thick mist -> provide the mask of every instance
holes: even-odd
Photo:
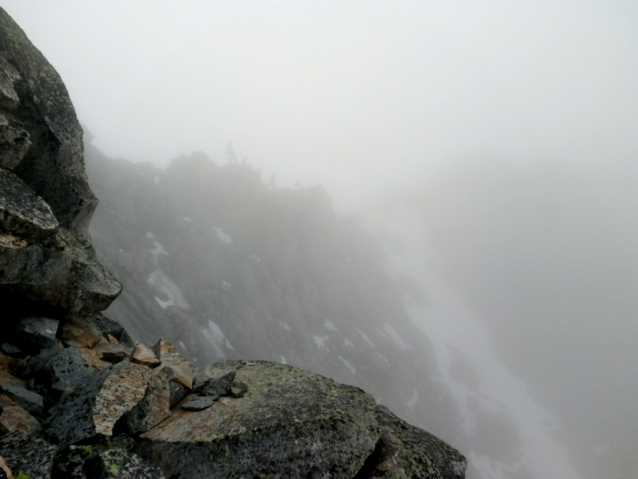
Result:
[[[173,156],[201,149],[224,161],[226,143],[232,139],[238,156],[259,163],[269,174],[276,171],[279,184],[326,184],[340,209],[363,205],[378,189],[418,182],[434,167],[469,157],[507,158],[513,161],[562,160],[606,162],[611,159],[630,161],[638,149],[636,114],[638,110],[636,4],[628,1],[455,2],[321,1],[174,2],[155,1],[61,2],[5,1],[4,5],[61,73],[82,122],[96,135],[96,145],[110,155],[166,165]]]
[[[470,457],[469,478],[626,478],[635,475],[638,413],[638,165],[638,3],[629,1],[336,1],[121,1],[97,2],[4,0],[2,5],[61,74],[81,121],[96,136],[92,143],[107,155],[164,168],[177,156],[203,150],[219,165],[227,163],[229,140],[238,159],[264,170],[262,181],[286,187],[324,185],[338,214],[353,214],[386,244],[388,273],[408,275],[423,288],[427,299],[416,308],[406,299],[408,314],[434,345],[439,380],[457,401],[451,406],[469,428],[465,438],[445,437],[444,420],[436,432]],[[500,463],[497,458],[506,428],[521,445]],[[481,410],[500,419],[481,423]],[[519,453],[526,476],[512,465]]]

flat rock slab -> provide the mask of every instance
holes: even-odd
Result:
[[[151,369],[125,360],[109,369],[100,373],[96,373],[72,392],[69,396],[62,400],[50,411],[51,416],[45,424],[46,433],[51,440],[64,446],[99,435],[108,436],[112,435],[115,424],[123,415],[132,409],[144,397],[151,374]]]
[[[48,204],[41,198],[25,183],[12,172],[0,169],[0,230],[28,240],[39,240],[52,235],[58,227],[58,223]]]
[[[20,433],[14,433],[0,437],[0,455],[5,461],[16,479],[25,475],[31,479],[50,479],[50,472],[53,466],[54,458],[57,448],[44,440]]]
[[[160,465],[168,477],[193,478],[209,477],[222,478],[257,477],[354,477],[374,448],[382,432],[376,423],[376,404],[373,398],[356,388],[339,384],[327,378],[285,365],[266,362],[246,363],[239,361],[230,361],[211,366],[211,376],[219,377],[235,370],[237,379],[249,386],[244,398],[236,399],[223,397],[201,412],[191,412],[177,408],[170,417],[143,435],[138,446],[138,453],[152,462]]]
[[[194,396],[182,403],[181,408],[186,411],[201,411],[210,407],[220,396]]]

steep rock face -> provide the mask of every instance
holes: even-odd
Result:
[[[119,283],[96,259],[87,234],[88,225],[98,201],[89,187],[84,168],[83,153],[83,134],[67,92],[58,74],[4,10],[0,9],[0,300],[12,310],[30,310],[59,316],[70,313],[89,313],[104,310],[122,289]]]
[[[0,15],[0,55],[2,59],[3,73],[0,77],[0,86],[2,114],[10,126],[27,133],[31,144],[20,161],[15,160],[13,169],[31,188],[49,204],[63,227],[84,238],[97,201],[89,187],[84,170],[82,141],[83,134],[65,87],[59,75],[39,51],[33,46],[24,33],[3,10]]]

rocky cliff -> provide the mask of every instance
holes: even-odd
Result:
[[[200,368],[188,361],[169,343],[158,338],[151,347],[133,341],[123,327],[101,314],[121,292],[120,284],[97,260],[86,230],[97,203],[84,172],[82,132],[62,80],[11,18],[0,8],[0,295],[6,308],[0,323],[0,455],[17,478],[150,478],[329,477],[462,478],[466,460],[451,447],[422,430],[405,423],[363,391],[293,367],[265,361],[223,361],[208,366],[203,355]],[[152,300],[165,309],[186,309],[192,297],[211,293],[196,283],[186,297],[168,278],[162,258],[167,253],[149,230],[150,286],[159,292]],[[132,313],[127,318],[138,338],[160,323],[142,314],[138,325]],[[191,255],[192,268],[226,269],[219,261],[205,263]],[[220,348],[216,329],[211,331],[209,349]],[[228,234],[219,228],[212,231],[222,243],[228,244]],[[293,258],[296,245],[292,244],[282,255]],[[248,210],[241,219],[247,226],[253,218]],[[284,314],[282,305],[272,307],[275,314]],[[225,310],[214,308],[210,315],[223,315]],[[236,183],[223,184],[222,188],[236,188]]]

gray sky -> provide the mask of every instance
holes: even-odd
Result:
[[[431,168],[460,158],[494,156],[522,161],[538,158],[587,161],[630,160],[638,155],[638,3],[630,0],[438,1],[282,1],[124,0],[94,1],[60,0],[3,0],[2,4],[62,75],[81,119],[96,136],[95,144],[109,155],[164,165],[174,156],[204,149],[217,161],[225,161],[225,143],[232,139],[237,154],[269,172],[278,171],[279,184],[292,184],[298,177],[304,185],[319,183],[326,185],[339,208],[359,206],[378,188],[408,185],[421,179]]]

